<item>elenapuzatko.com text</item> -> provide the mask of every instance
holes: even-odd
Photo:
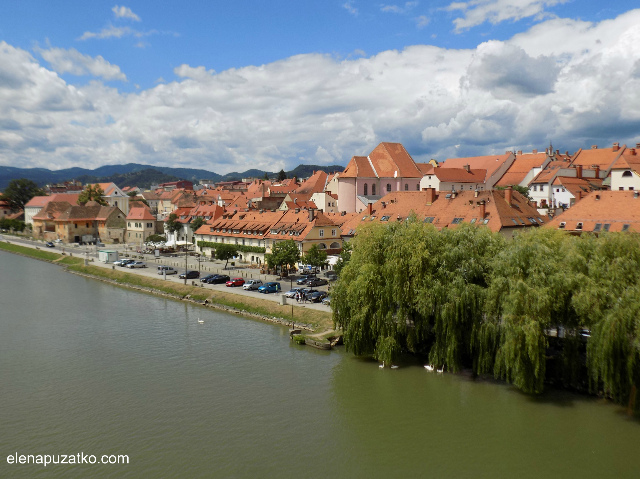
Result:
[[[128,455],[98,455],[86,454],[82,452],[74,454],[19,454],[17,453],[7,456],[7,463],[14,465],[36,464],[44,466],[53,465],[70,465],[93,464],[106,464],[110,465],[119,464],[129,464],[129,459]]]

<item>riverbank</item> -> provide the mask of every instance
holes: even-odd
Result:
[[[197,285],[169,283],[161,279],[150,278],[139,273],[140,270],[121,270],[109,269],[91,264],[85,265],[82,257],[65,255],[32,247],[17,245],[4,240],[0,245],[1,250],[64,266],[67,271],[87,277],[143,292],[182,301],[188,301],[203,307],[214,308],[242,316],[271,323],[296,327],[323,336],[330,336],[333,329],[331,313],[312,309],[299,305],[287,304],[285,305],[261,298],[213,290]]]

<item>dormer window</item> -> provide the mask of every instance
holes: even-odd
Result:
[[[564,229],[566,224],[566,222],[561,222],[559,226],[559,229]]]
[[[576,230],[582,230],[583,226],[583,223],[582,222],[578,222],[576,226]]]
[[[627,170],[622,173],[622,177],[632,177],[632,172],[629,170]]]

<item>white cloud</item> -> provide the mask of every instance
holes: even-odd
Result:
[[[70,85],[23,50],[0,41],[0,165],[66,167],[81,164],[91,168],[106,164],[134,162],[157,165],[198,167],[221,173],[257,168],[273,171],[295,167],[300,161],[345,164],[354,155],[366,154],[380,141],[401,141],[416,160],[487,154],[513,149],[545,148],[551,139],[555,147],[565,150],[617,141],[633,145],[640,139],[640,50],[634,47],[640,42],[640,9],[611,20],[594,23],[553,19],[542,23],[506,42],[489,41],[473,49],[448,49],[420,45],[367,57],[342,59],[320,54],[298,55],[272,63],[217,72],[202,66],[180,65],[174,70],[176,80],[132,93],[121,93],[96,80],[80,87]]]
[[[539,19],[549,15],[544,11],[549,7],[568,2],[570,0],[473,0],[466,2],[452,2],[445,10],[452,11],[460,11],[464,16],[454,19],[455,31],[458,32],[477,26],[487,21],[493,24],[497,24],[507,20],[515,21],[530,17],[535,17]]]
[[[404,6],[394,5],[381,5],[381,11],[387,13],[391,13],[402,14],[406,13],[410,11],[418,5],[418,1],[405,2]]]
[[[421,29],[422,28],[426,27],[430,22],[430,18],[426,16],[423,15],[416,18],[415,19],[417,28]]]
[[[141,21],[139,16],[134,13],[130,8],[123,6],[117,6],[117,5],[112,8],[113,13],[114,13],[116,18],[123,18],[132,20],[137,22]]]
[[[350,0],[348,1],[342,5],[349,13],[355,16],[359,15],[358,14],[358,9],[353,6],[353,1]]]
[[[123,38],[121,37],[132,35],[137,32],[129,27],[120,27],[110,26],[105,28],[98,32],[90,32],[88,31],[83,33],[79,40],[85,40],[93,38],[99,39],[116,38]]]
[[[44,49],[37,47],[34,50],[41,55],[43,59],[47,61],[53,70],[61,74],[66,73],[70,73],[74,75],[90,75],[103,78],[106,80],[119,80],[126,81],[126,76],[117,65],[113,65],[107,61],[102,56],[92,57],[81,53],[75,49],[50,48]]]

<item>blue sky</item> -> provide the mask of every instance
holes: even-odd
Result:
[[[155,165],[199,167],[220,173],[257,168],[274,171],[302,164],[346,164],[353,155],[367,154],[381,141],[401,142],[417,161],[547,147],[550,142],[561,151],[615,142],[634,144],[640,140],[640,13],[629,0],[605,3],[593,0],[503,0],[378,2],[348,1],[136,1],[126,3],[74,1],[57,2],[24,0],[5,4],[0,19],[0,165],[57,168],[136,162]]]

